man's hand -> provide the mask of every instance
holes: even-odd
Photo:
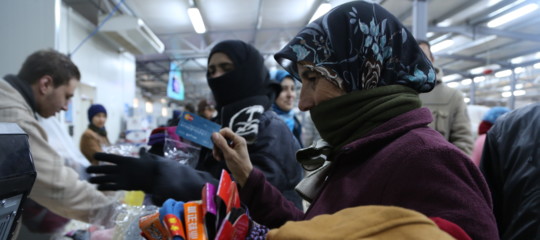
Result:
[[[98,189],[104,191],[113,190],[142,190],[151,194],[154,177],[157,167],[157,160],[152,157],[152,154],[147,154],[143,153],[140,158],[127,157],[118,155],[102,153],[96,153],[94,156],[96,160],[112,163],[111,165],[91,166],[87,168],[86,172],[93,174],[98,174],[98,176],[94,176],[89,179],[89,182],[98,184]]]
[[[234,178],[241,187],[243,187],[249,176],[253,168],[249,156],[247,148],[246,140],[233,132],[230,128],[222,128],[219,133],[212,133],[212,139],[214,143],[213,155],[215,159],[220,160],[224,159]]]

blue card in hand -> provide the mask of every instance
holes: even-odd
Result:
[[[214,132],[219,132],[221,127],[217,124],[204,118],[192,113],[184,111],[180,117],[180,120],[176,129],[177,135],[183,138],[208,148],[211,149],[213,148],[213,143],[211,139],[211,134]]]

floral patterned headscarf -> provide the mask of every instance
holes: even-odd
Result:
[[[280,51],[275,55],[275,59],[288,71],[298,79],[302,79],[298,75],[296,64],[301,63],[307,68],[318,72],[335,85],[347,92],[366,89],[395,84],[405,85],[419,92],[427,92],[432,90],[435,84],[435,72],[430,62],[425,56],[412,36],[402,25],[397,18],[377,4],[360,1],[355,1],[338,6],[328,13],[311,23],[303,29]]]

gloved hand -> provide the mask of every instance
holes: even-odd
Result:
[[[89,179],[89,182],[98,184],[98,189],[103,191],[114,190],[143,190],[144,192],[151,193],[152,191],[154,179],[157,174],[158,163],[153,154],[147,154],[143,151],[142,151],[139,158],[127,157],[118,155],[102,153],[97,153],[93,156],[97,160],[112,163],[112,165],[89,166],[86,171],[93,174],[99,174],[98,176],[94,176]]]

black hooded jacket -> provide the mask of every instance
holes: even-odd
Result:
[[[296,160],[294,155],[300,146],[284,122],[269,108],[280,89],[280,84],[270,81],[268,70],[264,65],[264,59],[254,47],[241,41],[229,40],[217,44],[212,50],[209,58],[216,52],[225,53],[233,62],[235,66],[234,70],[216,78],[207,80],[216,101],[216,107],[218,114],[216,121],[224,127],[231,127],[236,133],[233,122],[238,111],[257,105],[265,109],[256,118],[258,124],[254,127],[257,129],[256,137],[248,146],[249,155],[253,166],[261,170],[272,185],[278,189],[301,209],[301,199],[294,189],[303,176],[303,170]],[[163,200],[169,197],[183,201],[200,199],[200,189],[205,182],[216,182],[219,178],[222,169],[226,169],[224,162],[218,162],[212,156],[211,150],[203,148],[196,169],[199,171],[188,171],[185,166],[170,166],[166,164],[160,164],[160,172],[164,172],[163,176],[175,175],[180,177],[174,181],[175,187],[156,190],[154,201],[160,196]],[[153,184],[158,188],[159,182],[168,181],[166,177]],[[183,172],[182,175],[171,173],[165,172]]]
[[[501,116],[487,134],[480,167],[486,179],[491,191],[496,219],[501,239],[537,239],[540,235],[540,107],[540,103],[526,106]]]

